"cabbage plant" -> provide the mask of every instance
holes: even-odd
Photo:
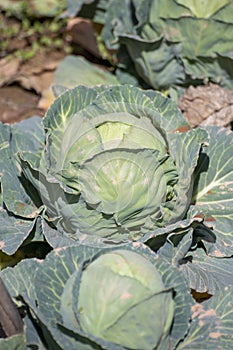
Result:
[[[128,348],[148,349],[157,347],[161,349],[161,344],[168,343],[170,331],[174,315],[174,303],[172,295],[173,293],[172,289],[166,289],[160,275],[151,262],[150,262],[136,253],[122,249],[104,254],[100,256],[84,269],[80,283],[78,303],[79,318],[81,327],[84,331],[104,340],[119,344]],[[158,311],[161,308],[164,314],[160,315]],[[64,310],[68,310],[66,302]],[[94,287],[90,288],[90,281]]]
[[[167,89],[171,86],[186,86],[190,84],[201,84],[211,81],[232,89],[233,85],[232,57],[233,23],[232,19],[233,7],[232,0],[205,0],[200,3],[194,0],[190,1],[184,0],[166,0],[162,1],[152,0],[129,0],[122,2],[119,7],[119,0],[100,0],[90,1],[79,0],[67,2],[67,14],[72,16],[78,13],[82,16],[90,16],[94,22],[100,23],[104,26],[100,36],[109,50],[116,50],[117,54],[116,64],[118,67],[117,74],[122,83],[131,81],[132,83],[150,86],[156,89]]]
[[[232,303],[232,288],[227,289],[201,304],[195,302],[191,296],[185,280],[181,273],[164,259],[154,253],[147,247],[137,242],[124,247],[102,249],[86,246],[73,246],[54,249],[44,260],[30,259],[22,261],[15,268],[7,268],[1,272],[1,277],[15,302],[22,308],[26,307],[25,324],[25,337],[27,346],[31,348],[73,350],[92,349],[121,350],[128,349],[141,350],[200,349],[231,349],[232,343],[233,312]]]
[[[139,240],[148,232],[179,222],[185,217],[191,202],[194,179],[193,175],[202,146],[208,142],[208,134],[204,129],[188,130],[189,126],[173,103],[157,92],[142,90],[128,86],[104,86],[89,88],[79,86],[60,95],[48,111],[42,123],[37,118],[11,126],[2,124],[2,163],[3,172],[2,181],[3,217],[8,215],[9,221],[22,217],[20,232],[23,233],[23,225],[33,226],[31,219],[40,217],[52,228],[56,228],[57,236],[76,240],[102,244],[117,243]]]
[[[1,124],[0,146],[1,196],[2,206],[0,212],[0,247],[3,253],[12,255],[19,249],[24,251],[31,244],[47,242],[54,248],[75,243],[97,247],[122,246],[138,241],[147,243],[153,250],[166,257],[172,264],[181,268],[193,289],[203,292],[208,290],[212,295],[223,285],[233,284],[232,267],[232,209],[233,205],[232,188],[233,169],[232,154],[232,132],[216,127],[191,129],[174,103],[156,91],[149,90],[145,91],[130,85],[94,86],[93,88],[78,86],[70,90],[59,87],[59,95],[47,112],[43,121],[35,117],[13,125]]]

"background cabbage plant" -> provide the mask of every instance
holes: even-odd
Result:
[[[175,86],[182,86],[202,84],[211,81],[232,89],[233,85],[232,54],[233,23],[232,19],[233,5],[232,0],[221,1],[215,0],[196,1],[174,0],[159,1],[155,0],[128,0],[123,2],[116,0],[107,1],[101,0],[87,2],[83,0],[67,1],[67,16],[78,15],[91,18],[96,23],[100,23],[103,27],[99,36],[109,50],[116,50],[117,54],[116,64],[118,68],[116,72],[118,77],[122,83],[128,82],[163,90]]]

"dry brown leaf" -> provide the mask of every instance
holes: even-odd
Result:
[[[10,86],[8,87],[2,87],[0,90],[0,122],[11,123],[16,122],[30,117],[34,115],[43,116],[44,112],[36,106],[40,97],[31,92],[24,90],[18,86]]]
[[[53,74],[59,63],[65,56],[65,52],[54,51],[49,53],[45,50],[40,50],[40,52],[31,59],[23,63],[22,64],[19,71],[17,76],[17,80],[24,88],[29,89],[33,89],[39,94],[50,87],[53,81]]]
[[[47,110],[54,100],[55,98],[53,93],[51,87],[50,88],[43,90],[41,97],[38,103],[38,108],[42,109]]]
[[[67,32],[70,36],[70,40],[75,43],[79,45],[92,54],[97,58],[101,58],[101,55],[98,48],[95,32],[93,25],[93,24],[90,20],[77,17],[69,20],[67,26]]]
[[[57,51],[53,51],[49,53],[45,50],[41,50],[34,57],[26,61],[16,58],[12,55],[6,59],[5,58],[0,60],[0,86],[8,85],[14,83],[18,83],[23,87],[29,90],[34,89],[39,95],[44,90],[49,88],[53,81],[53,73],[57,67],[59,63],[65,56],[64,52]]]
[[[10,59],[6,58],[0,59],[0,86],[11,83],[13,82],[16,76],[20,66],[20,59],[19,59],[15,57]]]
[[[41,74],[24,75],[20,75],[18,79],[17,80],[23,87],[29,90],[33,89],[34,90],[39,94],[42,94],[44,90],[47,90],[49,86],[53,83],[53,77],[54,73],[55,72],[51,71],[43,72],[39,73]]]
[[[233,120],[233,91],[226,89],[214,84],[208,84],[210,85],[196,87],[190,86],[186,91],[184,95],[180,98],[179,102],[179,106],[185,118],[188,120],[192,127],[199,125],[205,125],[228,126]]]

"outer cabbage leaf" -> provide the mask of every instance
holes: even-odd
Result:
[[[93,3],[96,0],[78,0],[70,1],[68,0],[67,3],[67,14],[70,16],[74,16],[81,10],[82,6],[86,4],[86,3],[89,4]]]
[[[195,0],[190,1],[184,0],[176,0],[177,3],[182,5],[186,7],[191,11],[193,15],[199,18],[208,18],[214,15],[214,14],[222,9],[232,1],[226,0],[222,1],[216,0],[209,2],[211,1],[206,0],[202,2],[201,7],[199,2]]]
[[[121,45],[125,45],[131,58],[133,57],[134,66],[138,74],[147,84],[155,89],[163,89],[175,84],[182,84],[185,78],[184,68],[178,57],[182,47],[178,44],[172,44],[166,41],[161,37],[152,41],[144,40],[137,36],[122,34],[120,38]],[[119,79],[121,79],[121,75],[119,75]]]
[[[200,249],[192,253],[187,254],[183,260],[183,264],[179,267],[189,281],[190,287],[194,290],[201,293],[207,292],[210,294],[215,294],[226,286],[233,285],[233,262],[231,258],[218,258],[206,255],[202,249]]]
[[[205,1],[201,7],[194,1],[190,2],[184,1],[166,0],[161,3],[157,1],[134,0],[130,2],[125,2],[120,11],[117,1],[111,1],[107,10],[105,24],[102,33],[103,40],[108,48],[118,49],[118,66],[124,70],[133,65],[137,74],[132,73],[140,85],[140,80],[137,75],[148,85],[154,88],[166,89],[172,85],[178,86],[193,83],[200,83],[209,80],[223,85],[232,89],[232,54],[230,49],[232,41],[232,20],[231,16],[233,5],[232,1]],[[125,49],[131,58],[131,62],[124,67],[125,55]],[[228,56],[229,64],[223,64],[219,58],[221,56]],[[206,65],[201,64],[205,58]],[[121,73],[117,75],[121,80]]]
[[[219,22],[201,19],[199,20],[192,18],[183,18],[176,20],[166,20],[166,28],[164,28],[164,34],[166,31],[166,36],[169,40],[182,43],[182,51],[181,56],[191,59],[195,57],[215,57],[217,53],[222,54],[230,52],[229,48],[232,44],[232,25]],[[213,36],[213,32],[217,33],[218,36]],[[194,30],[197,35],[193,36]]]
[[[104,23],[105,13],[106,9],[108,8],[109,2],[108,0],[67,0],[67,6],[66,11],[63,16],[75,17],[74,16],[78,15],[81,17],[89,18],[92,19],[98,23]]]
[[[0,246],[2,251],[8,254],[13,254],[33,230],[36,216],[40,213],[42,203],[39,194],[32,185],[23,175],[18,156],[18,152],[27,151],[38,154],[43,147],[44,137],[43,129],[41,126],[41,118],[34,117],[27,120],[12,125],[0,124],[1,133],[0,134],[0,142],[1,146],[0,153],[1,191],[1,200],[0,219],[1,225],[0,240],[1,242]]]
[[[23,318],[24,324],[25,332],[24,336],[23,349],[29,349],[34,348],[38,350],[44,350],[48,348],[53,349],[60,349],[57,344],[55,344],[51,336],[47,336],[47,331],[45,330],[46,337],[42,337],[42,332],[38,329],[43,327],[43,325],[33,314],[32,310],[36,309],[37,305],[35,290],[35,277],[37,269],[40,265],[40,261],[36,259],[27,259],[22,261],[16,266],[13,269],[9,267],[1,271],[1,275],[8,290],[15,303],[19,307],[23,308],[27,305],[30,305],[30,312],[29,308]]]
[[[1,350],[25,350],[25,336],[23,335],[15,335],[5,339],[0,339],[0,346]]]
[[[38,325],[31,315],[26,315],[23,320],[25,325],[25,341],[26,345],[24,349],[25,350],[35,349],[36,350],[47,350],[49,345],[51,349],[54,349],[54,343],[51,342],[48,346],[41,335],[38,331]],[[57,350],[61,350],[58,348],[57,346]]]
[[[186,338],[177,348],[177,350],[192,350],[199,349],[208,350],[217,349],[230,350],[232,346],[233,313],[233,307],[232,303],[233,291],[233,287],[227,287],[218,293],[217,294],[201,304],[197,304],[192,307],[192,320],[189,332]]]
[[[189,228],[179,233],[182,238],[177,241],[177,235],[175,231],[173,233],[169,234],[167,242],[161,247],[158,253],[165,257],[172,265],[179,268],[183,273],[191,289],[195,290],[197,292],[202,293],[206,292],[211,295],[215,294],[226,286],[233,285],[233,263],[231,258],[218,258],[207,255],[202,246],[198,245],[199,240],[204,240],[204,242],[210,242],[214,240],[214,233],[210,230],[203,233],[203,226],[199,225],[195,230]]]
[[[233,143],[233,133],[222,128],[216,127],[208,127],[207,129],[210,135],[210,139],[208,148],[203,150],[196,170],[193,197],[193,201],[207,219],[210,218],[216,239],[214,243],[205,243],[208,254],[217,257],[232,256],[232,246],[233,208]]]
[[[225,6],[215,13],[212,17],[213,18],[220,21],[227,23],[233,23],[232,17],[231,15],[233,8],[233,2],[230,0],[229,1],[227,6]]]
[[[17,218],[13,216],[9,215],[7,211],[1,208],[0,211],[0,249],[5,253],[11,255],[15,253],[19,246],[20,246],[33,230],[35,224],[35,220],[33,221],[28,221]]]
[[[195,59],[191,58],[192,59],[183,58],[183,62],[187,75],[190,76],[191,80],[197,80],[200,75],[207,80],[209,75],[213,77],[213,81],[226,87],[230,89],[232,88],[232,79],[233,73],[232,62],[232,58],[225,55],[216,54],[216,58],[204,57],[199,57]]]
[[[2,199],[6,208],[13,213],[24,218],[34,218],[38,212],[37,203],[35,203],[37,194],[34,194],[34,202],[33,199],[33,188],[30,188],[30,183],[25,183],[25,179],[21,176],[21,170],[19,167],[19,161],[17,156],[18,152],[27,151],[38,153],[43,148],[44,136],[43,130],[41,124],[41,118],[37,117],[34,117],[29,119],[12,125],[0,124],[1,132],[1,148],[0,152],[1,158],[0,164],[1,178],[1,185]],[[29,186],[28,191],[31,194],[28,194],[25,186]]]
[[[78,85],[90,86],[94,86],[100,84],[117,84],[119,83],[116,77],[112,74],[105,70],[99,68],[90,63],[84,58],[78,56],[68,55],[61,62],[55,72],[54,77],[54,84],[63,86],[68,88],[72,88]]]

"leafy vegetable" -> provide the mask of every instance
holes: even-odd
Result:
[[[215,82],[229,88],[233,88],[232,51],[232,37],[233,25],[232,18],[233,4],[232,0],[220,1],[208,0],[201,3],[194,1],[166,0],[162,2],[154,0],[150,1],[144,0],[132,0],[124,1],[119,7],[119,1],[115,0],[108,1],[107,6],[103,0],[91,2],[89,6],[91,10],[89,14],[93,21],[104,24],[101,36],[107,48],[117,50],[117,77],[124,83],[129,79],[136,84],[151,86],[156,89],[167,89],[172,86],[187,86],[187,84],[198,84],[208,81]],[[88,12],[82,12],[84,1],[77,1],[72,4],[68,3],[68,15],[75,14],[81,11],[81,15],[88,16]],[[102,8],[103,15],[99,15],[99,8]]]
[[[79,14],[101,24],[102,31],[100,41],[104,52],[117,65],[117,77],[90,66],[85,60],[69,56],[60,66],[54,78],[59,85],[52,87],[56,98],[43,119],[35,117],[13,125],[0,124],[0,341],[0,349],[77,350],[196,350],[231,349],[233,324],[233,261],[232,257],[233,197],[233,135],[231,131],[218,127],[200,127],[192,129],[173,102],[159,92],[140,89],[134,85],[164,89],[182,87],[191,82],[197,84],[210,80],[232,88],[232,55],[229,49],[232,39],[232,0],[201,2],[180,0],[164,1],[129,0],[122,2],[114,0],[67,0],[67,16]],[[45,2],[38,6],[39,14],[43,13]],[[97,84],[118,84],[119,80],[126,85],[93,85]],[[85,70],[92,73],[86,78]]]
[[[160,348],[161,342],[167,343],[173,318],[173,309],[172,290],[166,290],[160,275],[153,265],[148,261],[136,253],[124,250],[120,250],[102,255],[92,262],[83,272],[80,283],[78,307],[80,324],[82,329],[88,333],[107,341],[119,344],[128,348],[141,349],[150,349],[156,347]],[[160,307],[164,310],[162,316],[158,312]],[[90,284],[96,286],[91,289]]]
[[[27,315],[31,317],[31,321],[35,324],[33,342],[29,332],[32,328],[32,324],[27,324],[26,333],[26,344],[38,344],[44,349],[61,349],[65,350],[86,349],[106,349],[110,350],[137,349],[162,349],[166,350],[195,349],[231,349],[233,320],[232,315],[232,288],[227,288],[201,304],[194,302],[189,292],[184,278],[180,272],[169,264],[165,259],[154,253],[147,247],[137,242],[124,247],[101,249],[88,246],[74,246],[54,249],[43,261],[32,259],[22,261],[16,267],[3,270],[1,276],[11,295],[18,304],[27,308]]]
[[[48,255],[44,261],[24,260],[15,267],[13,271],[9,268],[2,271],[4,281],[12,295],[16,297],[20,294],[31,311],[48,332],[43,335],[46,343],[50,344],[51,336],[62,349],[119,349],[129,348],[136,349],[152,349],[156,345],[158,349],[168,349],[169,343],[174,347],[182,336],[187,332],[193,301],[187,289],[185,281],[180,274],[167,263],[141,244],[137,243],[122,249],[109,249],[101,251],[97,248],[77,246],[56,249]],[[98,323],[100,328],[107,327],[108,331],[106,340],[97,331]],[[162,316],[159,308],[155,305],[166,302],[165,309]],[[104,273],[101,279],[94,273],[96,269]],[[18,285],[14,284],[15,272],[18,276]],[[91,316],[92,326],[85,319]],[[89,299],[90,295],[95,299]],[[137,327],[137,331],[135,335],[135,327]]]
[[[3,141],[5,146],[2,150],[4,165],[2,180],[2,195],[5,208],[2,212],[2,217],[8,219],[7,212],[15,214],[8,217],[12,227],[19,216],[21,225],[32,225],[26,230],[25,237],[30,233],[39,217],[43,217],[52,228],[56,227],[59,236],[68,236],[81,241],[86,240],[92,242],[125,242],[142,238],[144,233],[183,219],[190,204],[193,185],[193,173],[197,163],[201,145],[207,141],[207,134],[203,129],[191,130],[186,133],[175,132],[180,127],[189,128],[174,104],[160,94],[150,91],[146,92],[127,86],[119,86],[107,87],[103,86],[94,88],[77,87],[62,94],[49,109],[43,123],[44,133],[36,118],[36,138],[28,132],[28,145],[21,146],[23,135],[23,123],[12,126],[2,125],[6,130]]]
[[[33,0],[28,1],[20,0],[14,3],[12,1],[8,0],[1,0],[0,3],[0,9],[6,11],[11,14],[20,18],[22,18],[26,15],[33,17],[51,17],[60,15],[61,13],[64,9],[66,5],[66,1],[64,0],[59,1],[59,3],[55,0],[43,0],[39,1]]]
[[[0,344],[1,350],[24,350],[25,348],[25,337],[22,335],[15,335],[5,339],[0,339]]]

